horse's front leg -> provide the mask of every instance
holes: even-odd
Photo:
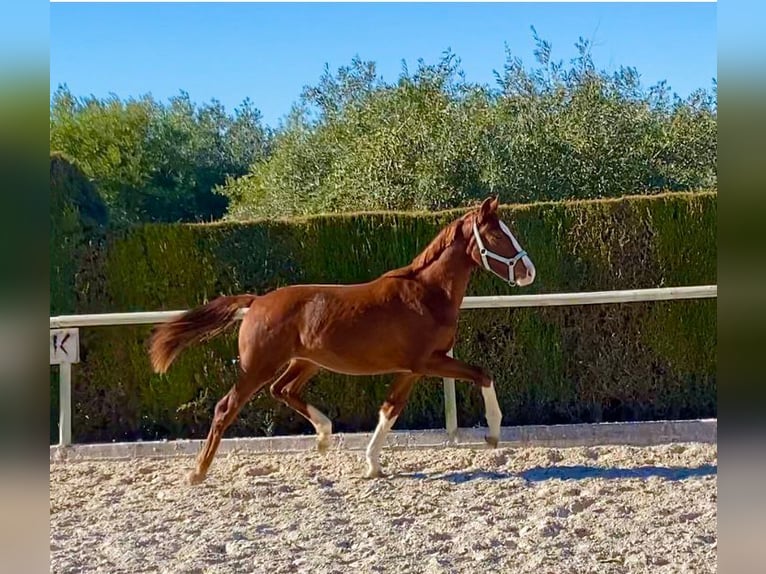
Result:
[[[429,358],[424,365],[423,374],[427,376],[445,377],[470,381],[479,386],[485,405],[485,414],[490,431],[484,440],[492,447],[497,447],[499,441],[502,416],[493,381],[483,369],[453,358],[444,353],[436,353]]]
[[[379,455],[388,433],[393,426],[404,407],[408,399],[415,382],[419,379],[421,375],[406,373],[397,376],[379,412],[379,422],[366,451],[367,467],[366,478],[373,478],[382,476],[379,460]]]

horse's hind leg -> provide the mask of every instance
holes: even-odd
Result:
[[[379,455],[388,433],[393,426],[407,402],[412,389],[415,383],[421,376],[417,374],[407,374],[398,375],[390,390],[388,395],[379,412],[379,422],[366,451],[366,455],[368,468],[365,477],[370,478],[382,476],[379,460]]]
[[[283,374],[271,385],[270,390],[273,397],[299,413],[313,425],[317,433],[317,447],[320,452],[326,451],[329,446],[332,432],[332,424],[329,418],[316,408],[300,398],[300,393],[310,378],[318,372],[319,367],[309,361],[293,360]]]
[[[207,472],[219,446],[220,442],[225,431],[235,419],[242,408],[253,395],[270,381],[269,377],[259,377],[241,370],[238,381],[230,390],[216,405],[212,423],[202,451],[198,455],[195,469],[188,474],[187,479],[188,484],[194,485],[200,483],[206,478]]]

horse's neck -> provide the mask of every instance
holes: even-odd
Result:
[[[418,272],[418,276],[421,281],[428,286],[441,289],[448,295],[453,304],[459,306],[466,292],[473,265],[465,250],[465,246],[460,240],[444,249],[438,257],[427,266]]]

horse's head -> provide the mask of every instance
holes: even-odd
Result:
[[[507,225],[498,216],[497,211],[499,200],[495,197],[485,199],[478,209],[468,214],[467,223],[471,226],[470,239],[468,245],[468,253],[476,264],[482,266],[513,286],[529,286],[535,279],[535,267],[531,260]]]

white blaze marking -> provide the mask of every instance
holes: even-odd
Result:
[[[489,428],[489,436],[495,438],[499,438],[500,432],[500,427],[502,416],[494,386],[494,382],[488,387],[481,387],[481,392],[484,400],[486,416]]]
[[[534,265],[528,255],[524,255],[521,260],[527,271],[529,277],[521,279],[516,283],[520,286],[525,286],[530,284],[533,282],[536,272]],[[507,231],[511,239],[513,245],[517,252],[521,252],[522,248],[513,233],[507,225],[503,224]]]
[[[387,418],[382,411],[379,414],[379,422],[366,451],[366,455],[368,464],[368,469],[370,473],[379,470],[379,455],[385,440],[386,436],[394,424],[398,417],[396,416],[390,419]]]

